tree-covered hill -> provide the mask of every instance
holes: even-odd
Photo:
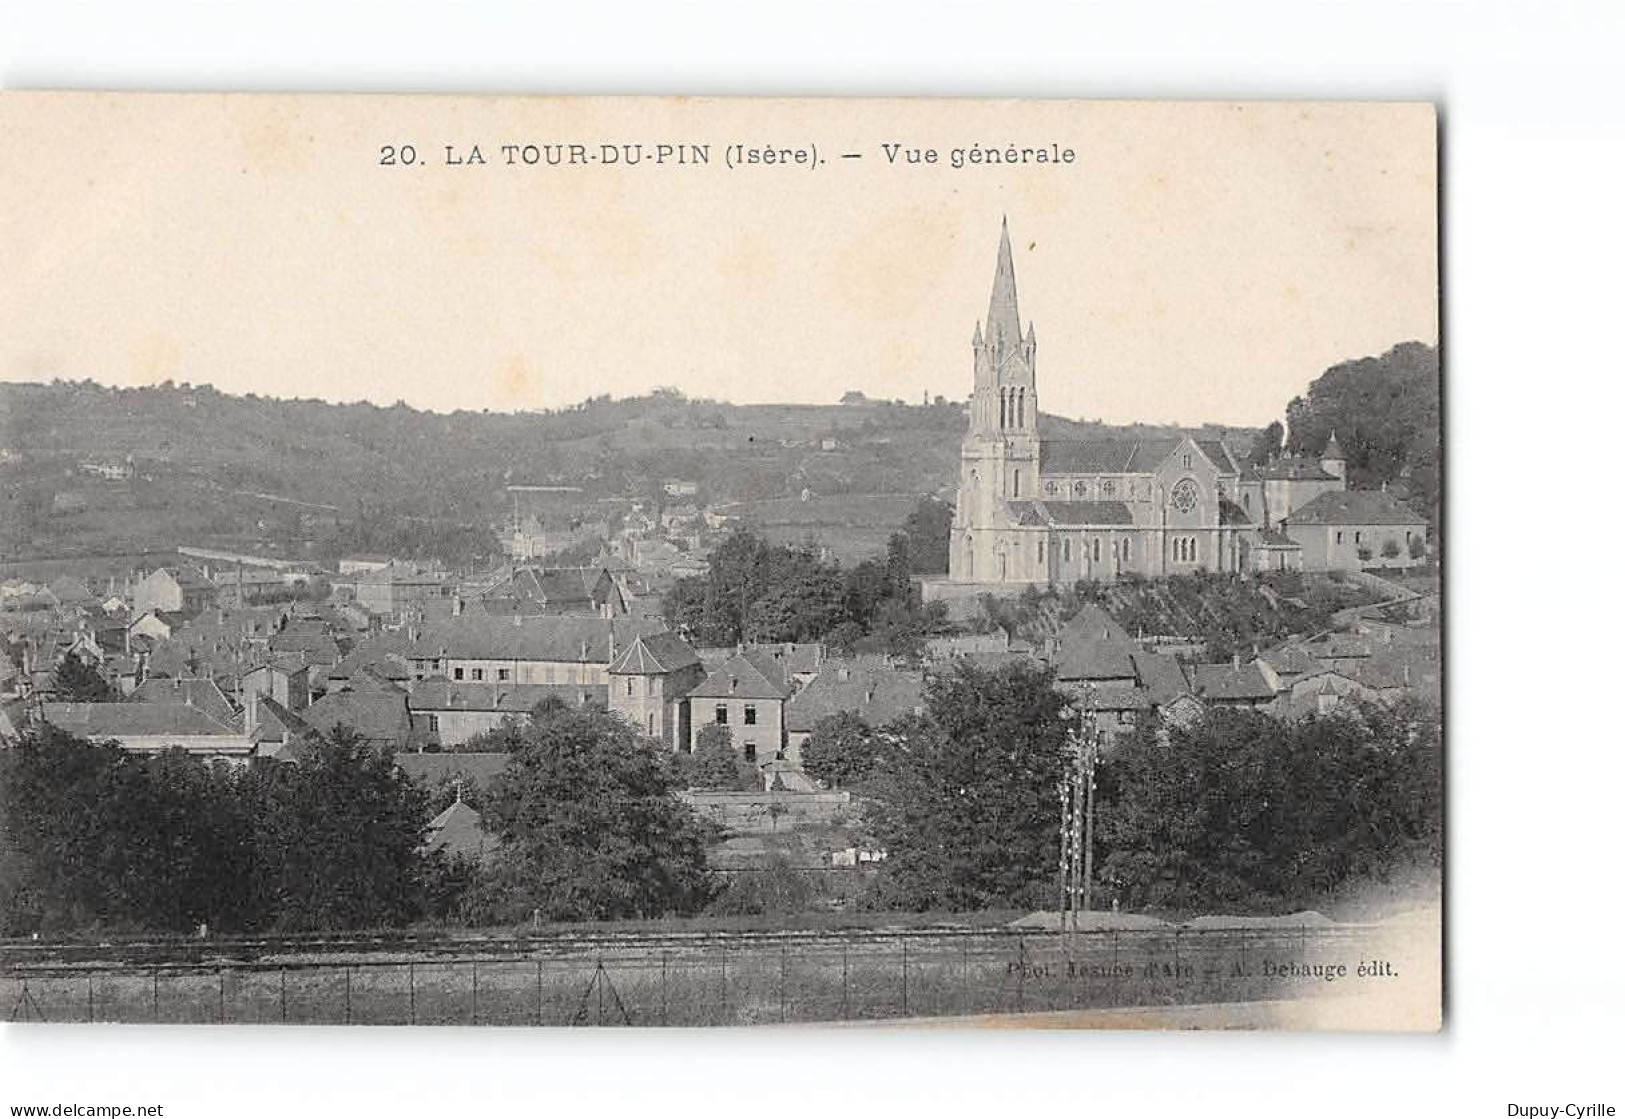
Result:
[[[687,398],[672,389],[621,401],[603,395],[570,408],[528,413],[424,412],[408,407],[229,395],[209,387],[171,384],[125,389],[59,380],[49,384],[0,384],[0,476],[5,494],[0,515],[0,560],[203,542],[317,552],[348,548],[380,548],[454,561],[496,546],[490,530],[508,515],[505,484],[530,483],[576,486],[584,512],[602,498],[662,499],[661,482],[678,477],[696,483],[698,504],[771,500],[802,494],[932,494],[952,491],[964,415],[960,404],[860,400],[840,405],[739,405]],[[1046,429],[1061,437],[1162,432],[1165,428],[1119,429],[1045,416]],[[118,464],[128,459],[136,471],[130,480],[111,481],[84,472],[85,463]]]
[[[1440,371],[1438,349],[1416,342],[1406,342],[1377,357],[1367,357],[1335,365],[1310,384],[1306,394],[1287,404],[1287,451],[1302,454],[1320,454],[1334,430],[1347,459],[1350,484],[1355,488],[1377,488],[1385,484],[1437,526],[1441,455]]]

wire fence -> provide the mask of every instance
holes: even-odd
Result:
[[[720,1026],[922,1018],[1135,1006],[1167,1006],[1281,999],[1377,978],[1371,931],[1362,925],[1299,928],[875,935],[720,938],[658,946],[640,943],[575,950],[554,946],[447,955],[378,952],[289,954],[256,959],[134,963],[101,959],[31,963],[10,957],[0,964],[0,1005],[13,1021],[75,1022],[594,1026]]]

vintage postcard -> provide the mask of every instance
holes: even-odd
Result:
[[[887,1023],[917,1026],[1433,1030],[1441,1025],[1443,790],[1437,122],[1429,104],[10,93],[1,95],[0,308],[0,1007],[11,1021],[700,1026]]]

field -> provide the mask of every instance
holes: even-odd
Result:
[[[667,935],[613,934],[426,943],[358,941],[305,952],[267,941],[211,946],[66,950],[18,943],[4,948],[0,998],[12,1021],[701,1026],[829,1022],[1260,1002],[1327,994],[1371,993],[1425,961],[1384,955],[1387,930],[1380,926],[1274,925],[1268,927],[1103,929],[1076,932],[958,929]],[[1375,961],[1395,970],[1395,975],[1358,975]]]

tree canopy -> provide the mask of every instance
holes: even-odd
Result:
[[[1108,755],[1101,768],[1097,855],[1102,884],[1127,907],[1199,911],[1287,911],[1321,903],[1353,884],[1379,885],[1393,876],[1438,869],[1441,861],[1442,777],[1438,713],[1418,703],[1349,705],[1330,715],[1288,724],[1259,712],[1214,710],[1189,728],[1168,727],[1162,735],[1148,727]]]
[[[918,909],[941,907],[963,909],[1032,903],[1053,874],[1058,841],[1059,805],[1057,789],[1067,749],[1066,699],[1052,687],[1053,675],[1047,667],[1016,663],[990,671],[963,663],[926,681],[924,715],[894,725],[895,744],[873,789],[878,802],[870,823],[888,854],[882,870],[883,896],[892,904]]]
[[[1379,357],[1368,357],[1333,365],[1310,385],[1306,395],[1292,399],[1287,408],[1288,450],[1295,454],[1319,455],[1334,432],[1346,457],[1350,487],[1374,489],[1385,483],[1432,523],[1437,523],[1440,455],[1440,375],[1437,349],[1414,341],[1396,346]]]
[[[416,919],[421,905],[423,797],[387,759],[360,746],[342,727],[327,741],[311,743],[309,759],[295,766],[261,759],[244,768],[205,763],[177,749],[150,756],[89,742],[45,726],[0,754],[0,924],[6,932],[91,928],[186,931],[203,922],[223,930],[327,929],[396,924]]]
[[[552,703],[541,705],[504,771],[488,789],[486,820],[503,841],[484,905],[495,919],[519,920],[538,910],[549,919],[608,919],[692,911],[704,905],[711,888],[704,855],[710,830],[676,794],[680,784],[670,755],[614,714]]]

